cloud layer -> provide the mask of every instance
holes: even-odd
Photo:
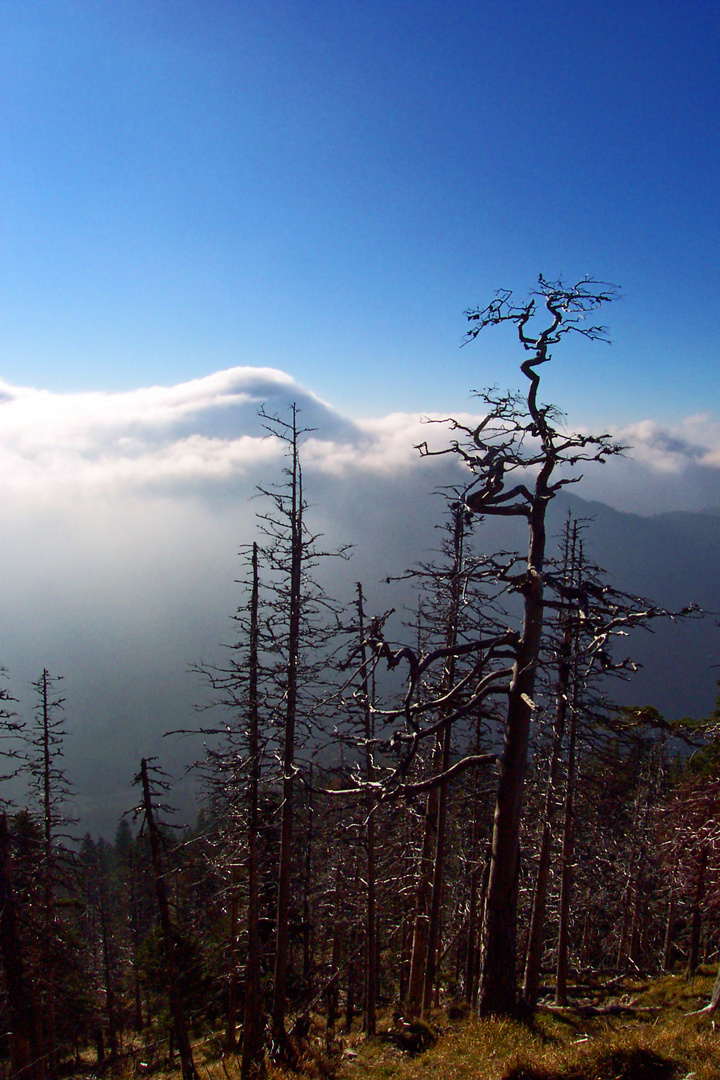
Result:
[[[248,480],[255,483],[281,457],[282,447],[268,436],[257,414],[260,407],[286,418],[290,403],[297,402],[301,427],[309,429],[304,448],[305,468],[329,478],[348,479],[363,473],[383,477],[418,466],[416,444],[429,438],[439,447],[447,437],[440,425],[424,425],[421,415],[396,412],[380,419],[351,421],[277,369],[238,367],[174,386],[145,388],[126,393],[56,394],[0,382],[0,471],[5,495],[55,501],[93,496],[108,498],[145,493],[176,495],[193,491],[213,498],[215,488]],[[679,509],[701,509],[713,495],[720,471],[720,423],[704,414],[684,418],[671,428],[646,419],[612,431],[615,438],[630,447],[629,456],[602,470],[589,468],[583,489],[613,506],[637,508],[637,486],[646,485],[651,493],[640,510],[647,513]],[[462,413],[458,418],[469,424],[478,418]]]

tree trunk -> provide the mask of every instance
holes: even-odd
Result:
[[[541,829],[537,872],[526,955],[523,991],[524,1002],[531,1010],[535,1007],[539,991],[545,924],[547,890],[550,872],[552,849],[552,834],[557,794],[556,788],[560,759],[560,750],[567,709],[567,681],[563,687],[559,688],[556,718],[547,788],[544,818]]]
[[[239,954],[238,945],[239,923],[239,888],[240,882],[236,857],[232,859],[229,890],[228,958],[226,1024],[225,1039],[225,1047],[230,1053],[236,1049],[237,1039],[236,1035],[238,1012],[238,972]]]
[[[116,1061],[118,1052],[117,1027],[117,1013],[114,982],[114,974],[112,968],[110,942],[110,930],[108,916],[108,904],[106,878],[98,856],[98,896],[103,962],[103,972],[105,985],[106,1007],[106,1014],[108,1029],[108,1040],[110,1055],[110,1061],[113,1066]]]
[[[375,851],[375,818],[376,804],[370,785],[374,779],[374,757],[373,750],[374,728],[372,709],[374,702],[367,666],[368,662],[364,624],[364,602],[362,586],[357,582],[358,629],[360,642],[360,653],[362,676],[361,680],[363,700],[365,749],[365,778],[368,784],[368,792],[366,800],[366,867],[365,962],[363,1021],[363,1030],[370,1038],[376,1034],[376,1011],[378,970]]]
[[[436,825],[435,858],[434,859],[427,941],[427,955],[424,974],[423,989],[423,1015],[433,1007],[433,994],[437,970],[437,959],[440,942],[440,931],[444,877],[448,791],[448,783],[444,782],[439,786]],[[441,735],[440,772],[446,773],[450,764],[451,724],[445,723]]]
[[[139,965],[140,934],[136,891],[135,862],[131,848],[128,854],[128,864],[130,896],[132,950],[132,972],[134,1016],[134,1026],[137,1033],[141,1032],[143,1027],[143,1019]]]
[[[175,958],[176,939],[171,919],[165,883],[160,840],[153,810],[146,759],[141,760],[141,775],[145,816],[148,828],[153,865],[155,889],[160,923],[163,939],[169,999],[174,1031],[180,1056],[183,1080],[199,1080],[193,1059],[186,1018],[179,991]]]
[[[484,893],[483,882],[486,860],[480,853],[480,842],[482,830],[481,815],[482,802],[480,788],[479,771],[475,769],[474,775],[473,815],[471,861],[472,869],[469,882],[470,894],[469,899],[467,949],[464,980],[464,996],[467,1004],[474,1004],[477,998],[479,974],[481,921],[484,903]],[[481,719],[479,714],[476,718],[476,727],[474,749],[479,754],[481,742]]]
[[[401,943],[399,969],[399,996],[401,1003],[406,1000],[408,992],[412,953],[413,925],[412,920],[413,912],[407,897],[406,891],[403,887],[400,911],[400,937]],[[405,881],[409,879],[412,872],[412,868],[410,856],[411,848],[411,839],[408,824],[408,816],[405,814],[404,821],[401,854]]]
[[[43,978],[44,982],[43,1009],[43,1025],[44,1047],[50,1075],[55,1076],[58,1067],[56,1037],[55,989],[55,974],[53,958],[54,911],[53,802],[50,700],[50,674],[45,668],[38,683],[41,701],[43,778],[43,851],[44,926],[43,935]]]
[[[696,886],[693,897],[687,971],[687,978],[693,978],[696,974],[699,963],[702,920],[702,907],[706,886],[706,872],[708,857],[707,845],[703,845],[700,851],[698,862]]]
[[[471,1005],[475,1000],[477,992],[476,976],[478,955],[477,935],[478,927],[478,895],[481,870],[480,865],[474,865],[470,877],[470,889],[468,919],[467,946],[464,977],[464,1000]]]
[[[248,894],[247,923],[248,943],[241,1068],[242,1080],[264,1074],[264,1029],[260,973],[259,906],[259,861],[258,852],[260,767],[258,678],[259,674],[259,592],[258,547],[255,542],[252,551],[252,585],[250,607],[249,675],[248,688],[248,751],[250,766],[248,797],[248,851],[247,860]]]
[[[621,924],[616,966],[619,970],[623,970],[627,967],[630,951],[630,932],[634,901],[637,894],[637,869],[640,853],[639,827],[641,808],[641,788],[638,789],[635,800],[633,824],[631,834],[631,842],[630,861],[627,876],[627,883],[623,898],[623,915]]]
[[[428,793],[426,801],[422,849],[415,892],[416,900],[415,916],[413,928],[409,980],[404,1002],[405,1011],[410,1015],[420,1015],[422,1008],[424,977],[427,955],[432,887],[433,848],[434,844],[437,813],[437,789],[433,788]],[[436,747],[433,758],[435,772],[439,766],[438,753],[439,747]]]
[[[570,905],[572,886],[572,871],[574,856],[574,809],[577,721],[579,690],[577,678],[574,678],[568,737],[568,748],[565,803],[563,827],[561,862],[561,883],[557,956],[555,1004],[564,1007],[567,1003],[567,993]]]
[[[676,868],[676,858],[673,863],[668,902],[662,960],[662,970],[666,972],[670,970],[670,957],[673,941],[676,901],[676,886],[675,882]]]
[[[314,995],[312,972],[313,968],[312,909],[311,899],[313,879],[313,854],[315,839],[315,829],[313,795],[313,768],[311,763],[309,767],[306,789],[307,803],[307,826],[306,830],[304,868],[302,889],[303,897],[302,937],[303,974],[304,992],[307,1000],[311,1000]]]
[[[517,908],[520,854],[519,841],[536,670],[543,623],[544,600],[542,575],[545,551],[545,517],[548,499],[547,481],[553,466],[551,461],[545,463],[538,476],[529,524],[530,534],[524,605],[524,618],[509,690],[503,749],[499,764],[499,779],[494,821],[490,870],[483,927],[482,958],[479,1009],[481,1015],[514,1015],[517,1010]]]
[[[46,1080],[46,1070],[43,1056],[40,1051],[37,1027],[32,998],[26,977],[21,944],[17,930],[16,907],[12,879],[8,824],[6,814],[0,815],[0,949],[3,961],[10,1023],[9,1042],[11,1080]]]
[[[547,890],[549,879],[552,849],[552,836],[557,804],[557,784],[568,709],[568,699],[572,667],[570,660],[575,636],[573,618],[574,612],[563,604],[558,616],[558,626],[561,636],[556,689],[556,708],[546,794],[544,820],[541,828],[537,872],[526,955],[523,991],[524,1003],[533,1010],[536,1004],[539,988],[545,924]],[[577,554],[577,523],[568,520],[565,525],[563,578],[569,591],[576,583],[579,573]]]
[[[432,1006],[438,963],[444,882],[448,796],[448,783],[444,780],[439,787],[437,800],[436,833],[426,960],[423,990],[423,1012],[429,1010]],[[452,504],[452,561],[449,597],[445,635],[445,645],[448,650],[454,649],[457,644],[461,597],[464,581],[463,574],[467,509],[460,501]],[[439,748],[439,773],[443,775],[449,770],[452,735],[452,725],[446,721],[438,736]],[[456,658],[451,651],[446,660],[443,675],[443,688],[446,694],[450,692],[455,682],[456,670]]]
[[[285,1046],[286,984],[289,948],[289,905],[291,885],[291,867],[294,800],[294,770],[296,709],[297,705],[303,551],[303,508],[302,483],[298,450],[295,409],[293,405],[293,425],[290,526],[291,530],[291,560],[288,608],[287,672],[282,792],[283,797],[280,844],[280,859],[276,916],[276,939],[272,1020],[275,1037],[281,1046]]]
[[[720,967],[714,984],[710,1004],[702,1011],[707,1012],[716,1012],[720,1006]]]
[[[339,915],[341,902],[341,884],[342,876],[340,852],[338,850],[333,899],[333,932],[331,956],[331,977],[327,990],[327,1034],[333,1034],[339,1014],[340,971],[342,947],[341,932],[341,927]]]

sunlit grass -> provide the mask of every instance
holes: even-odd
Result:
[[[720,1016],[717,1033],[711,1016],[691,1014],[708,1002],[716,971],[705,968],[692,982],[677,974],[653,979],[626,979],[607,996],[598,988],[577,1007],[564,1010],[540,1009],[530,1024],[506,1019],[480,1020],[460,1009],[437,1010],[428,1020],[438,1036],[433,1046],[411,1057],[391,1037],[392,1016],[381,1017],[378,1038],[367,1040],[357,1029],[327,1040],[322,1016],[314,1017],[310,1039],[300,1050],[296,1073],[270,1064],[266,1080],[416,1080],[644,1080],[720,1080]],[[239,1080],[238,1056],[222,1054],[219,1034],[194,1042],[195,1061],[201,1080]],[[179,1068],[153,1070],[151,1076],[160,1080],[180,1080]],[[587,1009],[615,1006],[619,1011],[609,1015]]]
[[[386,1040],[357,1044],[358,1057],[340,1065],[339,1076],[346,1080],[415,1080],[426,1076],[438,1080],[452,1080],[457,1077],[478,1080],[679,1080],[720,1080],[720,1033],[709,1017],[687,1015],[707,1003],[715,973],[706,970],[690,983],[682,976],[668,976],[655,980],[628,980],[604,1003],[599,994],[594,996],[594,1004],[618,1004],[634,1011],[609,1016],[584,1014],[575,1009],[539,1011],[531,1025],[508,1020],[481,1020],[473,1018],[446,1023],[436,1044],[419,1057],[410,1058]],[[443,1028],[443,1015],[433,1017],[438,1029]]]
[[[661,1080],[665,1077],[678,1080],[691,1074],[694,1080],[717,1080],[720,1076],[720,1041],[706,1018],[689,1018],[664,1024],[619,1024],[616,1020],[584,1025],[585,1031],[574,1032],[572,1025],[547,1024],[542,1017],[534,1028],[503,1020],[469,1020],[460,1029],[443,1034],[438,1043],[418,1058],[409,1058],[387,1043],[370,1043],[361,1048],[357,1059],[340,1067],[339,1075],[346,1080],[414,1080],[426,1076],[438,1080],[454,1080],[457,1076],[487,1080]]]

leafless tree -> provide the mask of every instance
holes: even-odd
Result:
[[[529,354],[520,367],[530,386],[524,395],[489,391],[480,394],[488,413],[474,430],[451,419],[451,428],[460,434],[443,453],[457,454],[474,475],[465,493],[465,505],[476,515],[524,517],[528,527],[528,554],[523,568],[512,567],[501,572],[523,599],[522,628],[512,644],[512,662],[508,683],[503,747],[498,761],[499,773],[489,877],[484,916],[479,1007],[481,1014],[514,1014],[518,1008],[516,958],[519,843],[531,719],[535,709],[534,694],[545,609],[546,516],[549,503],[562,488],[580,478],[568,471],[586,462],[601,462],[622,450],[607,435],[573,434],[564,431],[557,408],[539,403],[540,366],[551,360],[551,348],[572,332],[589,339],[607,340],[604,327],[586,323],[585,317],[615,297],[615,287],[589,279],[570,285],[540,277],[535,293],[518,305],[509,290],[501,291],[489,305],[466,313],[472,326],[466,338],[469,342],[489,327],[508,324],[514,327],[521,348]],[[421,454],[436,454],[423,444]]]
[[[193,1057],[185,1008],[181,997],[177,975],[177,938],[171,915],[167,892],[161,838],[157,818],[157,789],[166,790],[167,783],[160,775],[160,771],[152,762],[142,759],[140,772],[133,782],[141,787],[142,795],[141,807],[149,837],[152,856],[154,882],[163,943],[167,988],[175,1035],[180,1056],[183,1080],[199,1080]]]

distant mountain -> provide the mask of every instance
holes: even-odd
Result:
[[[627,639],[627,652],[643,664],[643,669],[618,687],[618,697],[623,703],[654,704],[667,718],[707,715],[714,707],[720,675],[720,634],[717,621],[720,610],[720,510],[699,513],[685,512],[666,513],[648,517],[621,512],[599,502],[590,502],[563,493],[551,505],[550,521],[557,533],[568,510],[577,518],[589,520],[586,541],[588,556],[608,572],[615,587],[644,596],[660,606],[676,610],[695,602],[709,614],[701,621],[655,622],[652,632],[636,631]]]
[[[588,557],[607,572],[609,582],[619,589],[646,598],[658,606],[677,611],[694,603],[710,614],[701,620],[655,620],[651,630],[637,629],[616,644],[616,655],[628,655],[642,664],[641,670],[611,685],[612,694],[622,704],[653,704],[669,719],[708,715],[715,705],[720,668],[720,632],[716,623],[720,609],[720,512],[678,512],[647,516],[618,511],[607,505],[563,492],[551,502],[548,519],[549,551],[555,550],[568,512],[586,523],[585,544]],[[427,529],[427,512],[422,515],[403,504],[384,516],[381,528],[375,521],[376,547],[363,543],[361,519],[348,534],[358,539],[357,554],[344,570],[369,585],[379,576],[378,567],[388,566],[388,553],[407,552],[407,545],[396,539],[400,527],[411,516],[425,519],[426,530],[420,539],[427,545],[438,544]],[[486,518],[475,526],[475,536],[480,549],[488,553],[503,550],[527,550],[527,532],[522,518]],[[341,499],[333,503],[341,513]],[[383,608],[386,598],[380,596],[379,606]],[[390,573],[401,573],[401,568],[391,568]],[[431,513],[438,513],[437,503]],[[386,554],[379,560],[378,551]]]

